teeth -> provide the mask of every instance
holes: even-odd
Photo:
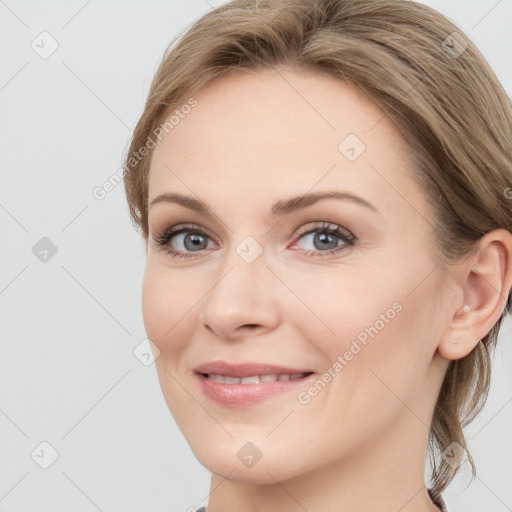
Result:
[[[239,379],[242,384],[248,384],[257,383],[260,381],[259,376],[248,376],[250,377],[246,377]]]
[[[215,374],[208,374],[207,377],[211,380],[227,384],[255,384],[260,382],[264,383],[280,381],[296,380],[302,378],[308,374],[306,373],[300,373],[298,374],[281,374],[259,375],[245,377],[241,378],[226,376]]]

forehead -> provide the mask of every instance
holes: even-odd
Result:
[[[153,151],[149,182],[149,197],[171,190],[213,195],[230,186],[236,186],[241,198],[248,198],[269,189],[293,193],[304,193],[312,188],[341,188],[364,191],[368,199],[377,201],[387,180],[397,188],[411,187],[404,160],[399,149],[403,143],[396,130],[381,108],[359,91],[333,77],[312,72],[299,72],[281,69],[253,72],[233,72],[216,80],[195,97],[197,104],[188,114],[180,116],[179,122],[159,141]],[[389,191],[396,201],[396,191]]]

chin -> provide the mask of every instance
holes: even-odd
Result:
[[[284,481],[294,477],[296,472],[291,473],[290,468],[284,468],[285,464],[274,464],[268,461],[259,460],[253,467],[247,467],[238,461],[235,454],[235,459],[219,454],[219,456],[210,453],[201,458],[196,455],[199,462],[208,470],[212,473],[228,480],[253,485],[265,485],[274,484],[278,481]]]
[[[226,436],[225,442],[216,442],[214,446],[204,444],[204,432],[199,434],[203,439],[198,443],[189,443],[195,456],[202,466],[214,474],[230,480],[248,484],[259,485],[274,484],[278,481],[285,481],[307,472],[311,469],[306,459],[301,459],[304,453],[299,450],[295,450],[295,458],[289,457],[294,450],[288,447],[281,445],[280,449],[267,440],[267,447],[262,447],[264,441],[251,443],[247,440],[240,440]]]

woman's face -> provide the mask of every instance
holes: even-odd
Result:
[[[423,458],[432,410],[447,363],[435,350],[457,299],[442,279],[429,234],[431,213],[400,151],[401,140],[386,116],[373,102],[335,78],[283,69],[278,72],[234,73],[217,80],[195,98],[198,104],[161,138],[153,152],[149,181],[149,236],[143,288],[143,315],[148,338],[158,347],[157,372],[167,404],[198,460],[213,473],[248,482],[272,483],[345,461],[363,460],[376,454]],[[200,373],[227,375],[229,367],[196,368],[216,362],[247,366],[245,374],[233,366],[231,376],[270,375],[261,382],[228,383],[221,377],[206,377]],[[190,205],[202,204],[201,212],[164,194],[186,195]],[[324,193],[348,194],[320,199]],[[181,233],[164,236],[173,226]],[[278,378],[288,370],[294,379]],[[296,379],[294,375],[308,372],[309,376]]]

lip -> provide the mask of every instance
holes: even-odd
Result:
[[[314,377],[315,373],[308,369],[294,368],[270,364],[249,362],[241,364],[232,364],[222,361],[213,361],[194,368],[195,376],[203,393],[210,399],[221,405],[231,407],[249,407],[260,403],[274,396],[294,390],[300,385]],[[256,375],[279,374],[290,374],[309,373],[309,375],[299,379],[286,381],[264,382],[249,384],[228,384],[208,379],[204,374],[215,374],[240,378]]]

